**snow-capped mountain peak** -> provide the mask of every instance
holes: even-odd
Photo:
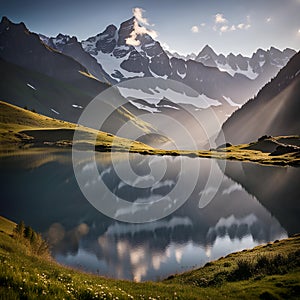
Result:
[[[195,60],[204,64],[205,66],[216,67],[221,71],[226,72],[233,76],[242,75],[247,77],[252,80],[256,79],[260,75],[267,72],[267,73],[272,71],[267,71],[265,70],[275,67],[277,68],[277,72],[274,69],[274,75],[284,66],[285,66],[288,61],[296,52],[295,50],[289,49],[282,51],[272,46],[269,50],[258,49],[251,57],[242,56],[241,54],[235,55],[231,53],[225,57],[223,54],[217,55],[207,44],[199,53]]]
[[[132,18],[122,23],[121,24],[119,30],[113,25],[108,26],[103,32],[82,42],[83,49],[96,59],[103,67],[106,72],[112,77],[118,81],[125,79],[137,77],[153,76],[162,77],[170,74],[170,69],[169,60],[159,43],[152,38],[145,30],[141,30],[142,27],[138,24],[136,18],[132,16]]]

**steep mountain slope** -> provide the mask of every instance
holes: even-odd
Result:
[[[82,65],[73,59],[58,52],[48,47],[43,43],[41,41],[38,35],[29,31],[23,23],[17,24],[12,23],[5,17],[3,17],[0,26],[0,57],[4,60],[51,77],[73,85],[86,91],[92,96],[106,88],[108,85],[100,82],[87,76],[88,72]]]
[[[256,139],[263,135],[285,135],[300,134],[300,121],[299,117],[300,105],[299,99],[300,95],[300,53],[297,53],[289,62],[278,74],[275,78],[262,89],[255,98],[248,101],[242,108],[237,111],[223,124],[222,128],[227,141],[234,144],[245,143]]]
[[[76,123],[81,115],[82,111],[92,99],[90,95],[85,91],[72,85],[31,70],[6,62],[0,59],[0,98],[20,107],[25,107],[50,117]],[[154,128],[142,121],[123,107],[118,107],[107,120],[103,126],[102,130],[115,134],[124,123],[130,121],[132,132],[137,131],[141,133],[157,132]],[[107,109],[107,104],[102,104],[100,108]]]
[[[0,98],[20,107],[26,107],[48,116],[73,122],[77,121],[83,109],[92,98],[90,91],[78,88],[73,85],[40,73],[0,59]]]
[[[80,43],[75,36],[71,37],[67,35],[59,34],[54,38],[54,37],[49,38],[41,34],[39,36],[42,41],[47,45],[52,48],[72,58],[80,63],[94,76],[98,79],[103,82],[116,83],[116,81],[111,78],[103,69],[101,65],[90,55],[84,51]]]

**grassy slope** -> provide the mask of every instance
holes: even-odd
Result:
[[[85,273],[62,266],[48,259],[32,255],[26,246],[8,234],[12,228],[12,222],[2,218],[0,218],[0,299],[37,299],[151,299],[221,299],[225,298],[236,299],[276,299],[280,298],[299,299],[300,293],[300,272],[299,257],[300,235],[288,239],[257,247],[251,250],[231,254],[200,269],[174,276],[170,279],[160,282],[152,282],[138,283],[120,280],[115,280]],[[293,257],[293,262],[286,268],[272,270],[274,274],[268,275],[262,271],[246,280],[226,280],[226,274],[232,274],[237,267],[237,262],[243,260],[254,260],[263,255],[276,257],[278,253]]]
[[[79,129],[81,138],[78,142],[92,145],[97,134],[96,147],[110,147],[113,142],[114,146],[122,148],[131,147],[138,150],[153,149],[140,142],[134,142],[128,139],[120,138],[104,132],[99,132],[92,129],[79,126],[78,128],[76,124],[50,118],[15,106],[2,101],[0,101],[0,135],[1,145],[4,150],[8,148],[32,143],[36,146],[61,146],[68,147],[72,145],[73,134],[75,129]]]

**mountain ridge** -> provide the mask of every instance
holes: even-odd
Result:
[[[261,136],[266,135],[279,135],[300,134],[300,124],[298,114],[300,107],[300,103],[298,100],[300,96],[300,52],[298,52],[288,63],[284,68],[279,71],[278,75],[262,88],[257,95],[246,103],[238,110],[234,112],[230,118],[225,121],[222,127],[223,132],[227,141],[233,143],[245,143],[257,139]],[[255,115],[255,121],[253,118]]]
[[[282,51],[272,46],[268,49],[264,50],[260,48],[253,52],[251,56],[245,56],[240,54],[234,55],[232,52],[225,56],[225,55],[221,53],[217,55],[210,45],[205,45],[201,51],[197,55],[193,53],[186,55],[181,55],[175,52],[174,54],[168,51],[169,57],[173,57],[180,58],[186,60],[191,59],[202,63],[207,66],[216,67],[221,71],[227,72],[232,75],[238,74],[242,74],[253,80],[262,73],[261,69],[262,65],[268,61],[279,68],[282,68],[292,56],[296,54],[296,51],[290,48],[286,48]],[[247,72],[247,62],[250,66],[252,72]]]

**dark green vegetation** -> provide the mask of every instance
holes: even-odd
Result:
[[[220,299],[224,298],[239,299],[297,299],[300,295],[300,235],[291,238],[257,247],[253,249],[231,254],[216,261],[208,263],[202,268],[178,275],[174,275],[161,282],[150,282],[138,283],[121,280],[115,280],[85,273],[59,265],[49,258],[47,250],[38,254],[28,236],[20,237],[15,224],[1,217],[0,222],[0,299],[122,299]]]

